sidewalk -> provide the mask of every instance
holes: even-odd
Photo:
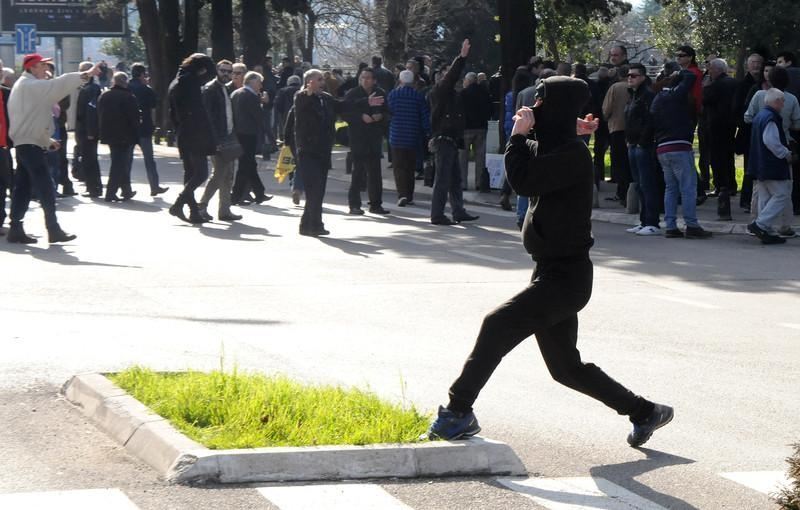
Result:
[[[747,224],[751,222],[750,214],[746,213],[739,208],[738,196],[731,199],[731,209],[732,221],[717,221],[716,197],[709,197],[703,205],[697,207],[697,217],[703,228],[718,234],[747,234]],[[592,211],[592,220],[630,226],[639,224],[638,214],[627,214],[624,208],[617,202],[605,200],[614,196],[615,185],[605,182],[601,184],[599,196],[599,207]],[[465,203],[485,207],[492,207],[499,209],[500,190],[493,190],[489,193],[480,193],[474,190],[466,190],[464,194]],[[345,173],[345,160],[347,151],[335,147],[332,158],[334,168],[330,171],[329,178],[348,183],[351,177]],[[388,162],[385,158],[382,162],[383,187],[386,191],[397,192],[392,171],[388,166]],[[154,145],[155,156],[178,158],[178,148],[164,145]],[[415,194],[430,200],[433,189],[424,186],[421,180],[416,182]],[[800,218],[796,217],[794,223],[795,230],[800,230]],[[474,173],[474,164],[470,162],[470,182]],[[507,212],[510,219],[514,219],[514,211]],[[266,182],[272,181],[271,172]],[[274,168],[274,157],[270,168]],[[678,225],[683,226],[681,218]],[[278,184],[273,182],[273,186]]]

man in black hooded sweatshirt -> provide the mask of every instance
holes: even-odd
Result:
[[[577,135],[592,131],[580,119],[576,131],[576,119],[589,98],[588,85],[581,80],[567,77],[552,77],[541,81],[536,90],[536,101],[533,109],[523,108],[518,111],[505,156],[505,164],[508,181],[518,194],[530,197],[530,205],[523,226],[523,243],[537,265],[529,286],[485,317],[474,347],[457,379],[449,389],[449,406],[439,408],[438,416],[428,430],[427,438],[451,440],[471,437],[481,430],[471,408],[481,390],[504,356],[529,336],[535,335],[548,370],[556,381],[600,401],[620,414],[629,416],[634,426],[627,443],[635,447],[645,444],[655,430],[667,424],[673,417],[673,408],[647,401],[615,381],[594,364],[583,363],[577,348],[578,313],[590,300],[594,268],[588,254],[593,242],[591,231],[591,215],[594,183],[592,157],[586,145]],[[537,141],[528,140],[526,136],[534,125]]]

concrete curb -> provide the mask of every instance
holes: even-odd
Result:
[[[461,475],[526,475],[526,469],[510,447],[500,442],[478,437],[466,441],[421,443],[408,445],[390,444],[359,446],[284,447],[228,450],[210,450],[191,440],[101,374],[75,375],[63,385],[62,392],[67,399],[78,407],[103,430],[124,446],[128,452],[146,462],[168,481],[174,483],[230,483],[388,478],[434,477]]]

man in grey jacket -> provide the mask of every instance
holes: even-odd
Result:
[[[48,170],[45,155],[46,150],[58,150],[60,144],[51,138],[54,130],[51,106],[81,86],[84,81],[99,74],[101,68],[96,64],[86,71],[67,73],[50,80],[46,79],[48,60],[37,54],[28,54],[23,59],[23,73],[12,89],[8,105],[10,125],[9,136],[14,140],[19,168],[15,178],[11,204],[11,223],[7,238],[10,243],[36,244],[36,239],[25,234],[22,223],[34,188],[41,201],[50,243],[72,241],[77,236],[64,233],[57,221],[55,207],[55,192]]]

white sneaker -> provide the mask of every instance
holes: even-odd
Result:
[[[636,235],[644,236],[661,235],[661,229],[657,227],[653,226],[646,226],[639,229],[636,233]]]
[[[635,234],[639,232],[643,227],[641,224],[627,229],[626,228],[626,232]]]

